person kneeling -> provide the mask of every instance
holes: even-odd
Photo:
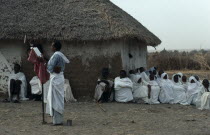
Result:
[[[132,90],[133,88],[133,84],[131,80],[127,77],[127,74],[125,70],[121,70],[120,73],[120,77],[116,77],[114,82],[115,96],[115,100],[118,102],[128,102],[133,100]]]
[[[28,100],[28,98],[26,98],[27,92],[27,84],[26,79],[24,73],[20,72],[21,67],[20,66],[19,64],[15,64],[14,67],[14,73],[10,75],[9,79],[8,90],[9,98],[10,102],[19,103],[19,100]]]

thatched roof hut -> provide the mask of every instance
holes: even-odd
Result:
[[[36,39],[42,42],[47,55],[51,55],[48,50],[51,39],[60,39],[63,43],[63,51],[72,61],[71,65],[67,67],[66,76],[69,79],[74,91],[77,95],[86,95],[94,90],[95,81],[102,67],[110,67],[114,76],[117,75],[118,71],[123,68],[127,70],[141,66],[146,66],[147,45],[156,46],[161,43],[160,39],[153,34],[146,28],[131,16],[108,0],[30,0],[2,0],[0,3],[0,10],[1,14],[0,21],[0,50],[10,62],[10,54],[16,53],[17,56],[21,56],[21,60],[23,64],[23,68],[30,79],[32,76],[31,72],[32,68],[27,62],[23,43],[24,36],[27,35],[28,39]],[[80,79],[86,72],[90,73],[88,80],[92,79],[93,83]],[[127,57],[129,53],[134,57]],[[21,48],[19,52],[17,48]]]
[[[143,42],[148,45],[156,46],[162,42],[153,34],[141,24],[136,20],[121,9],[112,3],[108,0],[61,0],[57,1],[53,0],[49,0],[45,1],[41,0],[5,0],[0,2],[0,9],[1,13],[0,22],[0,30],[1,32],[0,39],[20,39],[22,40],[25,34],[31,38],[42,39],[49,39],[56,38],[62,40],[70,41],[74,40],[87,41],[93,40],[91,41],[105,40],[116,39],[135,38]]]

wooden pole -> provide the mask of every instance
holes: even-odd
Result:
[[[45,112],[44,105],[44,86],[42,82],[42,116],[43,120],[42,124],[46,124],[45,119],[45,113],[44,110]]]

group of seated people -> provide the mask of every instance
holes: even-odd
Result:
[[[102,73],[100,78],[98,79],[94,97],[96,101],[100,103],[112,101],[121,102],[125,103],[128,102],[142,103],[151,104],[158,104],[162,103],[167,104],[195,105],[200,109],[210,109],[210,102],[209,81],[205,78],[202,82],[197,75],[191,76],[188,80],[186,76],[181,73],[174,74],[170,81],[168,74],[161,70],[158,71],[156,67],[151,68],[147,71],[142,67],[134,70],[130,70],[128,76],[125,70],[121,70],[119,76],[112,81],[109,77],[109,69],[107,68],[102,69]]]
[[[21,66],[18,64],[14,64],[14,72],[9,76],[8,87],[8,98],[7,98],[2,102],[7,102],[20,103],[20,101],[25,101],[31,99],[32,99],[36,101],[41,101],[42,99],[42,85],[38,77],[36,76],[33,77],[29,83],[29,88],[27,84],[28,84],[25,76],[24,73],[21,72]],[[72,93],[71,87],[68,79],[65,79],[64,90],[64,98],[66,102],[75,102],[77,101],[74,97]],[[44,99],[44,100],[46,104],[47,95],[49,87],[49,81],[47,81],[44,85],[43,83]]]
[[[95,89],[95,93],[94,97],[96,101],[101,103],[105,102],[114,101],[126,103],[126,102],[130,102],[152,104],[158,104],[162,103],[167,104],[196,105],[197,108],[202,109],[210,109],[210,101],[209,82],[206,78],[201,82],[198,76],[191,76],[188,80],[186,76],[181,73],[174,74],[170,81],[168,74],[161,70],[158,71],[156,67],[151,68],[147,71],[142,67],[135,70],[130,70],[128,76],[126,70],[121,70],[119,76],[113,80],[109,78],[109,68],[103,68],[102,70],[101,77],[98,79],[97,84]],[[17,103],[21,100],[28,100],[27,95],[27,82],[24,74],[20,70],[21,68],[19,64],[14,64],[14,73],[9,77],[8,91],[9,99],[6,100]],[[40,82],[38,77],[34,77],[30,82],[32,94],[37,96],[41,98],[42,91]],[[65,101],[76,101],[72,93],[70,85],[68,80],[65,80]],[[47,90],[49,86],[49,81],[44,86],[45,95],[47,95]]]

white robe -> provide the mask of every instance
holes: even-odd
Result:
[[[146,103],[150,102],[148,100],[148,84],[149,83],[145,82],[142,78],[141,83],[138,83],[138,80],[142,77],[138,75],[134,80],[133,85],[133,96],[134,100],[138,102],[140,100],[142,100]]]
[[[36,76],[34,76],[30,82],[32,94],[41,95],[42,93],[42,86],[40,81],[38,77]],[[74,97],[72,92],[70,84],[68,79],[65,79],[64,90],[64,97],[66,102],[75,102],[77,101]],[[44,85],[44,102],[47,103],[47,96],[49,88],[50,82],[51,81],[47,81]]]
[[[58,74],[54,73],[51,73],[50,76],[50,82],[49,89],[47,97],[46,112],[48,114],[50,114],[50,116],[53,116],[53,110],[54,110],[60,113],[61,114],[63,114],[64,110],[64,76],[62,72]]]
[[[200,85],[197,81],[194,76],[191,76],[189,79],[189,81],[190,83],[189,83],[186,95],[187,95],[187,100],[188,104],[191,104],[196,105],[197,100],[199,92],[201,91],[201,89]],[[196,83],[191,83],[191,81],[192,80],[196,81],[194,82]]]
[[[31,87],[31,92],[32,94],[41,95],[42,93],[41,86],[42,88],[41,83],[38,77],[36,76],[34,76],[29,83],[30,83]]]
[[[49,90],[47,96],[46,113],[49,114],[51,115],[49,116],[53,116],[53,110],[61,114],[65,113],[64,112],[64,87],[65,81],[64,77],[63,72],[58,73],[60,74],[52,73],[50,73],[50,81]],[[51,58],[50,59],[48,63],[49,67],[52,62],[53,64],[53,61],[52,61],[55,55],[60,55],[60,57],[62,57],[66,64],[67,63],[71,62],[65,57],[65,55],[60,52],[55,52]]]
[[[150,80],[148,76],[145,72],[141,72],[143,73],[140,73],[141,78],[148,83]]]
[[[115,92],[115,100],[118,102],[128,102],[133,100],[132,89],[133,89],[133,85],[132,81],[129,78],[125,77],[127,78],[123,78],[121,79],[120,77],[116,77],[118,78],[115,78],[114,84]]]
[[[150,92],[151,96],[150,94],[149,104],[160,104],[160,102],[158,100],[160,92],[160,88],[158,84],[155,80],[151,81],[150,80],[149,84],[151,87],[151,94]]]
[[[186,83],[182,82],[182,84],[185,90],[185,94],[186,93],[189,85],[189,82],[184,82]]]
[[[76,102],[78,101],[74,98],[70,84],[68,79],[65,79],[64,90],[64,97],[66,102]]]
[[[27,94],[27,84],[26,79],[24,73],[20,72],[16,74],[14,73],[12,73],[9,77],[8,87],[8,91],[9,97],[11,96],[10,93],[10,83],[11,79],[18,80],[20,80],[22,82],[21,85],[20,96],[19,94],[20,100],[28,100],[28,98],[26,98]]]
[[[168,103],[173,104],[174,102],[173,87],[173,82],[172,84],[171,80],[167,79],[163,79],[165,75],[168,75],[165,73],[164,72],[161,76],[161,80],[160,85],[161,89],[159,97],[160,102],[163,103]]]
[[[132,82],[134,82],[136,78],[136,74],[130,74],[130,76],[129,77]]]
[[[187,104],[187,99],[184,86],[179,82],[177,83],[174,82],[173,88],[174,98],[174,102],[175,104],[179,103],[183,105],[187,105],[188,103]]]
[[[210,109],[210,92],[207,92],[207,90],[203,85],[201,89],[201,90],[198,94],[197,100],[196,103],[196,107],[201,110],[206,109]]]
[[[94,99],[98,101],[101,97],[103,93],[105,90],[105,86],[107,85],[103,82],[100,82],[100,83],[96,85]],[[109,87],[112,87],[113,83],[113,81],[107,80],[109,83]],[[100,79],[97,80],[100,81]],[[111,96],[113,96],[112,94]]]
[[[156,81],[160,87],[160,85],[162,80],[161,77],[160,78],[158,74]]]

